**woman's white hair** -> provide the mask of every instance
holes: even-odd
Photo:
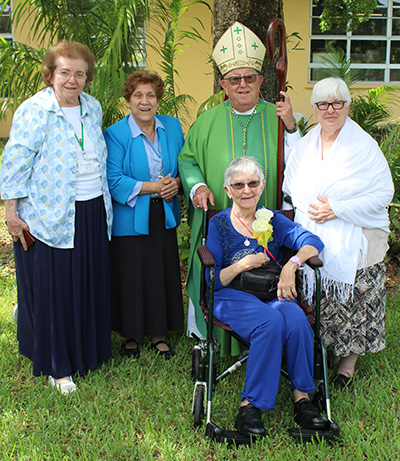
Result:
[[[315,104],[319,102],[328,101],[331,99],[336,98],[339,100],[344,100],[348,106],[351,102],[351,98],[349,90],[345,82],[341,78],[335,77],[331,77],[320,80],[315,85],[312,92],[311,99],[311,104],[315,109]]]
[[[261,166],[254,157],[246,157],[237,158],[231,161],[225,171],[224,176],[224,186],[229,187],[231,183],[233,177],[239,173],[245,173],[249,175],[255,174],[259,178],[260,182],[264,182],[264,173]]]

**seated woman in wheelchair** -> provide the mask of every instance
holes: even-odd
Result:
[[[304,428],[323,429],[327,423],[309,399],[309,393],[314,392],[313,367],[313,332],[305,315],[296,302],[295,274],[305,261],[316,255],[325,247],[317,236],[299,227],[279,212],[273,212],[271,223],[273,229],[272,240],[268,245],[267,253],[253,236],[252,225],[256,218],[257,204],[265,186],[264,174],[260,165],[251,157],[242,157],[233,160],[227,167],[224,177],[224,189],[233,202],[232,207],[220,212],[210,220],[206,245],[214,257],[215,271],[214,315],[250,344],[245,381],[241,396],[241,404],[236,421],[236,428],[243,435],[265,436],[260,410],[270,411],[274,409],[279,383],[283,347],[286,355],[289,378],[294,396],[295,421]],[[271,260],[280,261],[280,246],[285,246],[298,252],[283,266],[279,280],[276,299],[264,302],[252,294],[234,289],[230,283],[241,273],[261,266]]]

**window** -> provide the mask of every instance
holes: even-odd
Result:
[[[330,45],[343,50],[345,54],[352,62],[351,68],[359,70],[359,83],[400,83],[400,0],[378,0],[378,6],[372,14],[368,22],[361,23],[355,31],[346,33],[338,28],[322,33],[319,27],[319,17],[322,12],[322,7],[311,0],[310,43],[309,76],[309,82],[315,82],[321,78],[321,68],[325,67],[322,58],[326,53],[326,47]]]
[[[3,11],[0,15],[0,36],[4,38],[8,41],[11,41],[13,38],[12,28],[11,15],[11,4],[9,1],[3,10],[3,8],[4,0],[0,0],[0,11]]]
[[[135,51],[136,66],[140,69],[146,69],[146,59],[147,55],[146,42],[146,27],[144,19],[141,18],[137,20],[139,25],[138,27],[137,38],[139,42],[139,46]]]

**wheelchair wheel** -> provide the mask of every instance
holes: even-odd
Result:
[[[197,389],[195,398],[194,411],[193,409],[194,415],[194,427],[197,427],[201,425],[201,420],[202,416],[204,413],[204,392],[205,390],[203,386],[199,386]]]
[[[201,350],[197,348],[196,347],[193,351],[192,356],[192,366],[191,370],[192,378],[194,382],[198,380],[199,376],[199,370],[201,355]]]

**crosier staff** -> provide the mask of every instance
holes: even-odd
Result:
[[[271,62],[273,65],[275,50],[274,43],[276,29],[278,29],[279,37],[279,52],[277,61],[275,67],[275,71],[278,81],[279,91],[286,91],[287,58],[286,39],[286,32],[284,22],[279,18],[275,18],[269,25],[267,33],[267,47]],[[280,209],[282,202],[282,188],[284,165],[284,132],[285,128],[283,120],[279,117],[278,128],[277,168],[277,196],[276,209]]]

